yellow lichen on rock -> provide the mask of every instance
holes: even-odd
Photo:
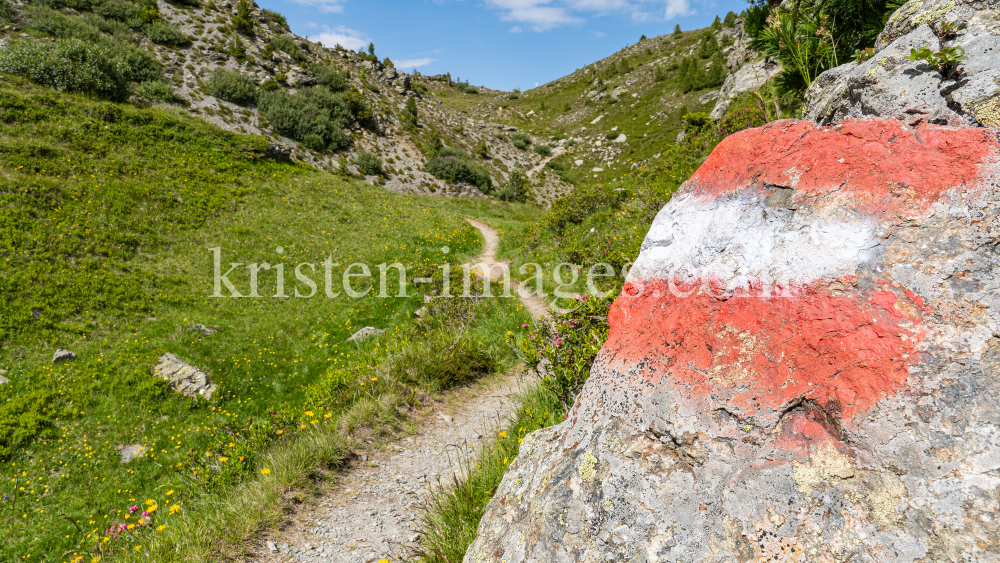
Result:
[[[956,4],[954,0],[950,0],[950,1],[936,8],[927,10],[918,14],[911,19],[912,23],[916,25],[927,24],[931,24],[937,22],[943,18]]]
[[[589,449],[585,454],[582,462],[578,469],[580,475],[584,482],[592,482],[596,476],[597,459]]]
[[[965,107],[968,113],[974,117],[980,124],[996,128],[1000,128],[1000,96],[995,95],[974,99],[968,100]]]
[[[853,477],[855,473],[853,463],[850,457],[838,451],[832,442],[826,442],[810,451],[810,461],[806,463],[793,462],[793,473],[794,479],[799,488],[800,492],[807,495],[820,488],[823,483],[833,478],[846,479]]]

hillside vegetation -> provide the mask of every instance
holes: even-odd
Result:
[[[513,359],[500,335],[525,321],[527,315],[513,300],[479,301],[469,310],[443,312],[437,322],[413,324],[412,312],[422,305],[422,296],[378,298],[378,280],[354,280],[358,288],[375,283],[375,290],[360,299],[325,297],[321,262],[332,257],[336,282],[347,264],[364,261],[378,276],[377,264],[402,261],[410,277],[444,260],[441,248],[448,245],[452,262],[477,254],[481,241],[462,215],[503,215],[507,222],[531,221],[532,207],[408,197],[296,164],[280,164],[261,158],[265,140],[227,132],[173,110],[99,101],[30,85],[21,79],[0,78],[0,118],[4,123],[0,177],[2,291],[0,364],[10,382],[0,386],[0,472],[2,483],[0,560],[64,561],[175,550],[195,560],[233,548],[266,523],[281,520],[281,498],[266,497],[228,513],[222,508],[248,490],[276,493],[343,457],[351,440],[369,440],[404,423],[405,413],[441,390],[504,367]],[[260,272],[259,298],[213,299],[213,251],[219,246],[222,262],[286,264],[285,298],[278,298],[274,270]],[[218,389],[210,400],[188,398],[172,390],[152,370],[166,351],[206,371]],[[324,444],[300,453],[299,465],[268,466],[271,454],[308,438]],[[294,290],[310,293],[291,273],[301,261],[317,264],[318,294],[309,299],[293,298]],[[386,336],[357,343],[344,341],[364,325],[386,329]],[[414,371],[414,359],[433,357],[452,370]],[[248,269],[240,268],[229,277],[240,292],[248,293]],[[74,351],[76,360],[52,364],[57,347]],[[142,448],[127,464],[121,455],[132,445]],[[395,278],[389,276],[389,295],[396,295]],[[442,357],[439,350],[460,342]],[[196,324],[218,331],[207,335]]]

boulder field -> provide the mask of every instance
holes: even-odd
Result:
[[[1000,561],[1000,254],[1000,190],[1000,139],[995,129],[918,124],[913,128],[895,119],[860,119],[825,127],[808,121],[780,121],[726,138],[656,218],[610,316],[611,332],[567,421],[528,436],[489,506],[465,562],[658,562],[731,561],[828,562]]]

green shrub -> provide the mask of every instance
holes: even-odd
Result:
[[[176,26],[170,23],[162,21],[158,21],[151,24],[145,28],[145,35],[154,43],[177,47],[189,45],[191,42],[189,37],[185,34]]]
[[[666,80],[668,74],[664,70],[660,65],[656,65],[654,69],[654,81],[659,82]]]
[[[117,42],[135,44],[137,41],[132,29],[126,24],[118,20],[106,19],[95,13],[91,12],[84,12],[80,17],[89,24],[97,28],[102,32],[112,36]]]
[[[547,157],[551,156],[552,154],[551,148],[547,145],[534,145],[534,152],[542,156]]]
[[[347,83],[345,75],[335,67],[331,65],[318,65],[312,69],[318,84],[324,86],[334,92],[341,92],[347,89]]]
[[[675,24],[675,27],[672,33],[673,37],[676,38],[681,38],[683,37],[683,33],[679,24]]]
[[[366,175],[379,175],[383,174],[383,166],[382,159],[377,155],[368,151],[361,151],[355,159],[355,163],[359,170]]]
[[[10,0],[0,0],[0,21],[5,22],[11,22],[11,23],[19,21],[20,17],[16,8]]]
[[[247,0],[238,0],[236,7],[236,13],[232,17],[232,21],[233,25],[238,32],[245,35],[249,35],[253,33],[253,19],[251,15],[251,3]]]
[[[164,80],[150,81],[142,82],[137,88],[138,95],[150,101],[169,102],[177,103],[185,101],[182,97],[176,93],[172,84]]]
[[[82,18],[65,14],[47,7],[28,4],[24,9],[30,23],[30,27],[54,37],[68,39],[72,38],[91,43],[102,41],[102,34],[99,29]]]
[[[723,27],[734,27],[736,21],[738,17],[738,15],[732,11],[729,11],[726,15],[723,21]]]
[[[526,150],[531,143],[531,138],[527,134],[518,132],[512,135],[511,139],[515,147],[522,150]]]
[[[527,201],[528,197],[528,179],[519,170],[515,170],[510,173],[507,183],[497,192],[496,196],[503,201],[518,203],[523,203]]]
[[[425,167],[426,171],[436,177],[451,182],[461,181],[474,185],[486,194],[492,187],[492,181],[488,171],[473,162],[466,153],[446,146],[439,151],[437,156],[428,161]]]
[[[428,93],[428,89],[425,84],[419,83],[414,83],[412,86],[413,90],[419,94],[424,95]]]
[[[415,97],[409,95],[405,104],[402,119],[404,129],[413,130],[418,126],[418,109]]]
[[[53,421],[55,410],[56,393],[51,390],[38,390],[22,395],[15,395],[0,407],[0,459],[6,459],[19,450],[32,442],[36,438],[53,437],[57,435]]]
[[[208,93],[217,98],[239,105],[245,105],[254,101],[256,90],[256,86],[250,78],[241,73],[219,69],[213,72],[205,82],[205,86]]]
[[[479,93],[478,89],[474,86],[467,85],[463,87],[463,92],[467,94],[477,94]]]
[[[304,143],[309,137],[309,146],[315,150],[322,148],[339,149],[349,145],[345,130],[351,119],[351,110],[341,94],[332,92],[324,87],[303,88],[292,96],[283,91],[259,92],[257,102],[266,119],[273,125],[278,133]],[[323,142],[318,142],[316,138],[309,135],[317,135]]]
[[[262,9],[262,13],[272,22],[279,26],[282,30],[289,31],[289,26],[287,20],[283,15],[277,12],[270,10],[266,9]]]
[[[373,83],[366,83],[365,86],[368,90],[374,93],[379,94],[381,93],[381,91],[377,84]]]
[[[489,150],[486,142],[484,138],[480,138],[473,151],[478,157],[485,159],[489,157]]]
[[[272,38],[270,42],[273,47],[286,53],[295,60],[301,62],[305,61],[308,58],[301,48],[297,45],[293,39],[285,35],[277,35]]]
[[[128,97],[130,80],[132,73],[127,61],[111,48],[98,44],[88,44],[76,39],[64,39],[53,41],[39,41],[25,40],[12,43],[0,50],[0,71],[29,78],[41,84],[63,91],[88,93],[114,100],[123,100]]]

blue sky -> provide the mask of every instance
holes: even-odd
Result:
[[[717,13],[722,16],[730,10],[739,13],[745,6],[744,0],[257,0],[259,5],[286,15],[293,32],[332,47],[337,43],[355,50],[373,40],[378,56],[391,58],[402,71],[416,69],[426,74],[451,73],[453,77],[498,89],[528,89],[563,76],[635,42],[644,34],[650,37],[669,33],[677,22],[686,30],[707,27]]]

